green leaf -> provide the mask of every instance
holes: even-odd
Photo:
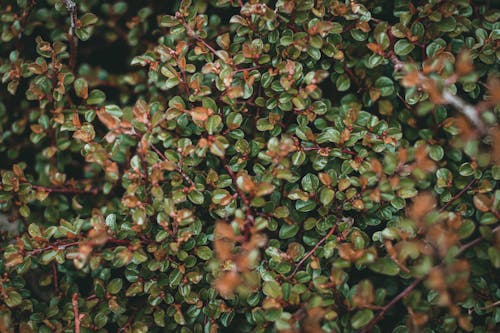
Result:
[[[328,188],[323,188],[320,192],[320,200],[323,205],[323,206],[327,206],[333,201],[335,193],[332,189]]]
[[[375,82],[375,86],[380,92],[381,96],[385,97],[388,96],[392,95],[394,92],[394,85],[393,81],[389,78],[384,76],[378,78]]]
[[[278,298],[282,297],[282,291],[281,287],[276,281],[273,280],[264,282],[263,287],[263,291],[265,295],[270,297],[273,298]]]
[[[92,105],[97,105],[101,104],[105,101],[106,97],[104,93],[100,90],[96,89],[91,91],[87,99],[87,104]]]
[[[123,282],[121,278],[115,278],[109,282],[106,289],[110,294],[114,295],[119,293],[123,285]]]
[[[282,239],[287,239],[291,238],[295,236],[299,230],[299,225],[295,224],[285,224],[287,223],[283,224],[279,231],[279,238]]]
[[[81,27],[86,27],[94,24],[97,23],[98,19],[98,18],[95,14],[91,13],[85,13],[80,17]]]
[[[400,270],[397,264],[389,258],[385,257],[381,258],[379,258],[376,262],[369,265],[369,268],[375,272],[381,274],[385,275],[394,276],[398,275]]]
[[[164,310],[158,310],[153,313],[153,317],[155,324],[161,327],[165,327],[165,314]]]
[[[351,319],[351,326],[355,329],[359,329],[365,326],[374,318],[374,314],[372,310],[368,309],[363,309],[356,312]]]
[[[200,259],[205,260],[205,261],[210,259],[213,258],[213,253],[211,249],[207,246],[201,246],[196,249],[196,254]]]
[[[431,147],[429,151],[429,156],[435,161],[440,161],[444,156],[444,151],[442,147],[440,146],[435,145]]]
[[[401,39],[396,42],[394,46],[394,51],[397,55],[402,56],[408,55],[408,54],[412,52],[415,47],[415,45],[411,43],[407,40],[405,39]]]
[[[347,75],[343,74],[338,77],[336,81],[336,86],[337,90],[341,92],[346,91],[349,89],[351,83],[349,78]]]
[[[88,85],[86,80],[82,78],[79,78],[74,81],[74,87],[76,95],[81,98],[86,99],[87,99],[88,95]]]
[[[316,207],[316,202],[312,200],[305,201],[299,200],[298,199],[295,203],[295,208],[300,212],[309,212],[315,209]]]
[[[10,290],[6,292],[7,298],[4,299],[6,305],[11,308],[18,306],[22,303],[22,297],[17,291],[13,290]]]
[[[201,191],[193,190],[188,195],[188,199],[193,203],[197,205],[202,205],[204,202],[204,196]]]

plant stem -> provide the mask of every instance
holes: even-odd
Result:
[[[471,187],[477,180],[474,178],[473,180],[469,182],[469,184],[453,197],[452,196],[451,200],[446,203],[440,210],[440,212],[442,212],[448,208],[451,204],[459,198],[467,191],[471,188]]]
[[[323,238],[304,256],[297,264],[294,270],[288,278],[293,278],[300,268],[303,263],[311,256],[314,254],[314,253],[318,248],[320,246],[326,241],[326,239],[332,235],[336,229],[337,225],[335,224]]]
[[[63,0],[64,5],[70,14],[70,27],[68,33],[68,37],[70,45],[70,53],[69,66],[72,72],[75,69],[77,53],[78,39],[75,33],[77,17],[77,6],[75,2],[71,0]]]
[[[62,193],[83,194],[92,194],[96,195],[98,193],[98,189],[96,188],[92,188],[88,190],[82,189],[71,188],[59,187],[49,187],[38,185],[31,185],[32,189],[43,191],[51,193]]]
[[[78,301],[78,293],[74,293],[72,297],[72,303],[74,316],[75,328],[75,333],[80,333],[80,322],[82,317],[80,316],[83,316],[79,314]]]
[[[234,186],[237,192],[238,196],[242,201],[244,206],[245,214],[245,223],[246,229],[254,224],[254,218],[252,214],[250,206],[250,202],[246,195],[245,194],[239,187],[237,183],[237,178],[234,172],[229,165],[225,164],[224,166],[226,170],[229,174],[232,180]]]
[[[396,304],[405,297],[409,295],[414,288],[418,286],[418,285],[424,278],[419,278],[415,280],[406,288],[395,297],[386,305],[382,309],[377,315],[377,316],[370,321],[368,325],[364,327],[361,333],[367,333],[371,332],[373,328],[379,321],[383,319],[384,315]]]

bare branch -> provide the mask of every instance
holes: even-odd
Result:
[[[71,0],[63,0],[63,3],[70,14],[70,27],[68,33],[68,38],[70,45],[70,53],[69,66],[73,72],[76,62],[78,39],[75,33],[77,17],[77,6],[75,2]]]
[[[77,293],[74,293],[72,297],[72,303],[74,316],[75,328],[75,333],[80,333],[80,325],[83,314],[79,314],[78,301],[79,296],[78,295]]]
[[[290,278],[294,277],[295,275],[298,271],[303,263],[311,256],[312,256],[319,246],[321,246],[327,239],[329,237],[333,234],[336,229],[337,225],[335,224],[329,231],[304,257],[299,261],[294,270],[289,277]]]

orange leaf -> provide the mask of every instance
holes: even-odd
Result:
[[[209,116],[213,114],[213,110],[209,109],[205,107],[195,107],[194,109],[190,111],[191,116],[194,121],[198,121],[205,122],[208,118]]]

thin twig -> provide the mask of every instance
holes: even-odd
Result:
[[[486,134],[486,128],[483,122],[480,118],[478,114],[478,110],[473,106],[469,104],[461,98],[451,93],[451,92],[446,86],[441,93],[441,97],[445,104],[448,104],[452,106],[461,113],[478,129],[481,134]],[[404,68],[404,63],[396,56],[394,52],[389,53],[385,57],[390,59],[394,66],[396,72],[402,71]],[[418,77],[420,82],[425,82],[432,79],[418,72]]]
[[[488,305],[481,308],[478,309],[480,310],[486,310],[491,308],[496,307],[500,305],[500,301],[497,301],[493,303]]]
[[[98,194],[98,189],[96,188],[92,188],[88,190],[84,189],[69,188],[63,187],[49,187],[38,185],[31,185],[32,189],[52,193],[62,193],[83,194],[94,194],[94,195]]]
[[[144,150],[147,150],[147,145],[144,146],[146,147],[141,147],[138,154],[141,161],[142,168],[144,173],[144,185],[145,189],[144,194],[145,192],[146,203],[150,203],[150,194],[149,190],[150,184],[148,169],[146,158],[147,152]],[[143,141],[142,138],[139,144],[140,145],[142,146]]]
[[[180,173],[182,176],[189,184],[192,188],[195,188],[196,186],[193,180],[183,171],[181,167],[176,165],[176,171]],[[152,145],[151,144],[151,148],[159,155],[162,160],[166,161],[168,160],[166,157],[156,146]]]
[[[176,16],[178,19],[182,21],[182,23],[186,30],[188,36],[194,39],[205,46],[206,48],[218,58],[224,61],[225,63],[225,59],[219,54],[217,50],[216,50],[202,38],[196,34],[196,33],[191,27],[184,19],[180,13],[177,13]]]
[[[294,270],[288,278],[293,278],[300,268],[303,263],[311,256],[314,254],[314,253],[318,248],[320,246],[326,241],[326,239],[332,235],[336,229],[337,225],[335,224],[323,238],[305,255],[297,264]]]
[[[83,316],[83,314],[79,314],[78,301],[78,294],[76,293],[74,293],[72,297],[72,303],[74,316],[75,328],[75,333],[80,333],[80,323]]]
[[[75,33],[77,17],[77,6],[75,2],[71,0],[63,0],[64,5],[70,14],[70,27],[68,33],[68,38],[70,45],[70,53],[69,66],[72,71],[74,71],[76,62],[77,53],[78,39]]]
[[[53,281],[54,287],[54,291],[56,295],[57,296],[59,292],[58,287],[58,281],[57,266],[56,262],[53,261],[52,264]]]
[[[245,225],[247,228],[253,225],[254,223],[254,217],[251,210],[250,205],[250,201],[245,194],[239,187],[237,183],[237,178],[234,172],[228,164],[224,163],[225,164],[224,166],[226,170],[229,174],[232,180],[234,186],[237,192],[238,197],[240,198],[243,203],[245,212]]]
[[[479,118],[477,110],[474,106],[468,104],[464,100],[445,89],[442,93],[442,96],[445,101],[463,114],[467,118],[472,122],[481,133],[485,133],[486,131],[485,127],[481,119]]]
[[[36,4],[36,0],[31,0],[31,1],[27,8],[23,10],[23,12],[20,19],[20,28],[16,37],[18,41],[20,40],[25,29],[27,24],[28,19],[30,15]]]
[[[406,289],[405,289],[400,293],[385,306],[383,308],[377,315],[376,317],[371,320],[368,324],[360,333],[367,333],[371,332],[373,328],[379,321],[383,319],[384,315],[400,300],[408,295],[426,276],[415,279]],[[470,248],[481,242],[486,237],[481,236],[461,246],[455,254],[454,257],[457,257]],[[492,233],[496,233],[500,229],[500,225],[492,229]],[[439,264],[442,265],[443,263]]]
[[[474,178],[473,180],[469,182],[469,184],[453,197],[452,197],[450,201],[448,201],[442,208],[441,206],[440,212],[442,212],[448,208],[452,203],[462,196],[465,192],[469,190],[473,184],[478,180]]]
[[[415,280],[406,288],[395,297],[386,305],[382,309],[368,324],[360,333],[366,333],[371,332],[373,328],[379,321],[383,319],[384,315],[396,304],[402,299],[410,294],[413,290],[424,278],[419,278]]]
[[[48,246],[41,248],[39,248],[29,251],[26,252],[25,255],[30,256],[36,255],[50,250],[63,250],[67,248],[68,247],[79,245],[81,243],[78,241],[74,241],[76,242],[62,243],[56,242]]]
[[[460,247],[455,255],[455,257],[457,257],[468,249],[476,245],[485,239],[485,237],[483,236],[479,236],[479,237],[473,240],[466,243],[461,246]],[[492,233],[496,233],[499,229],[500,231],[500,225],[492,229]]]

